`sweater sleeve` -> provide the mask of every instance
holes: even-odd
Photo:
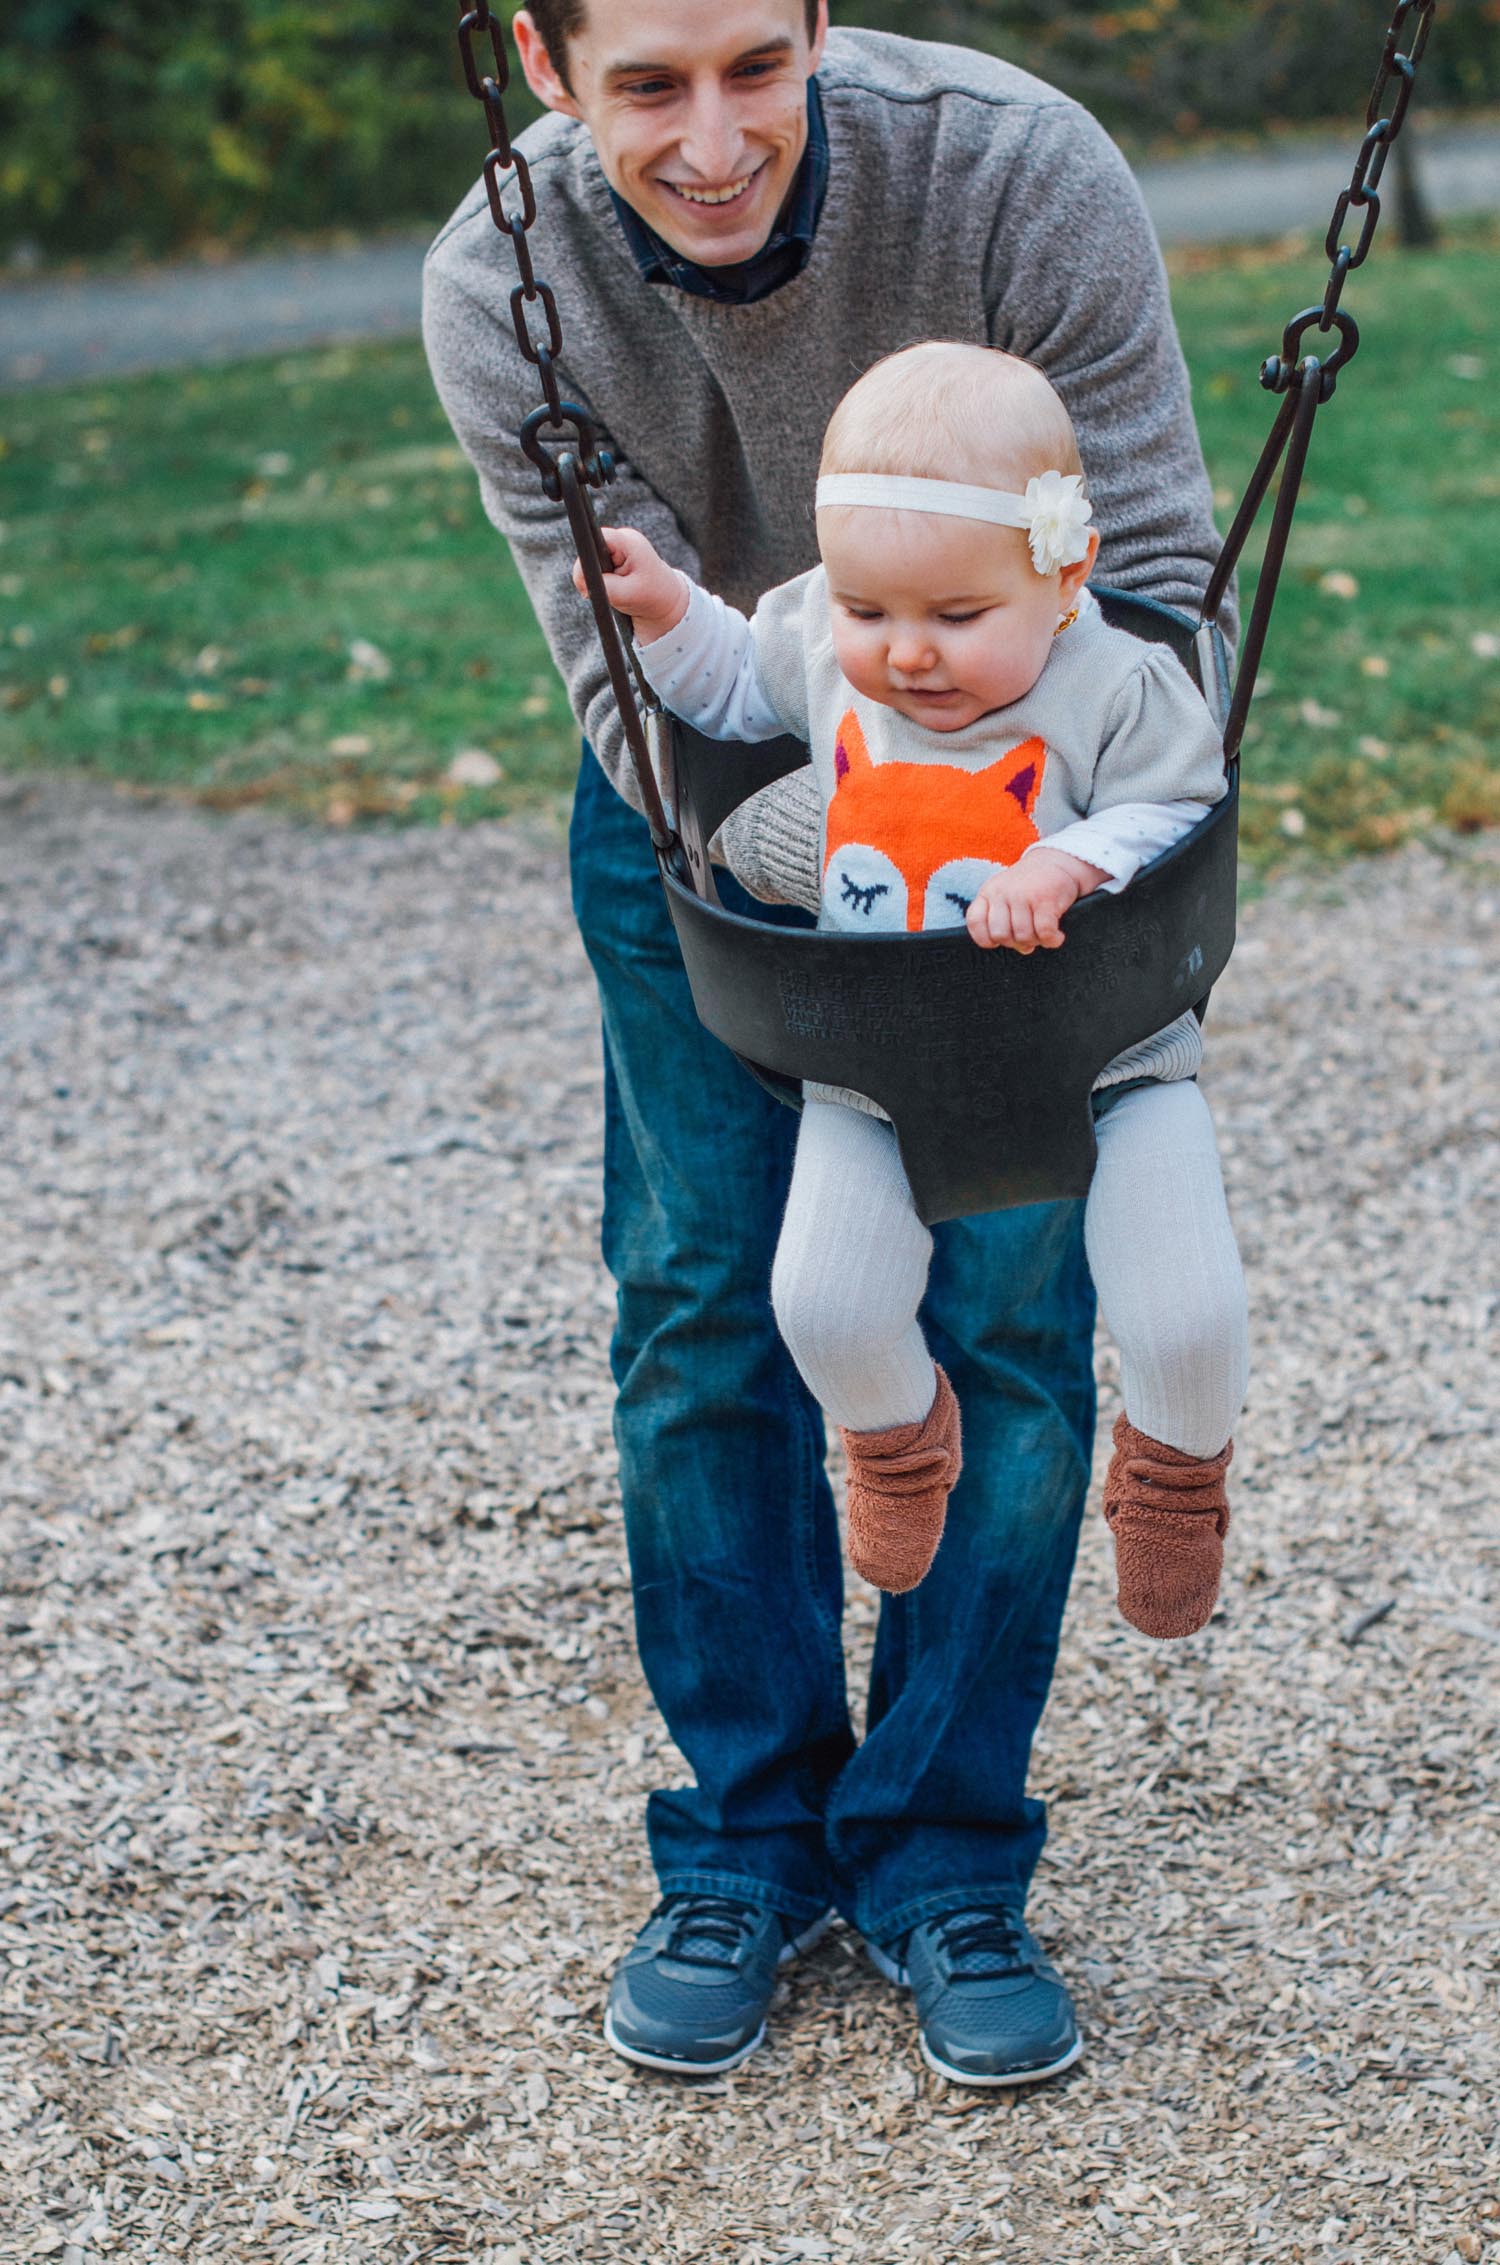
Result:
[[[1147,646],[1110,701],[1086,816],[1124,805],[1189,801],[1212,807],[1226,792],[1222,738],[1204,699],[1173,654],[1162,646]]]
[[[750,624],[744,615],[695,583],[689,582],[689,605],[682,621],[660,638],[636,648],[644,672],[657,694],[673,712],[710,737],[749,744],[774,737],[789,728],[767,696],[757,665]]]
[[[508,544],[564,683],[577,721],[614,786],[638,809],[639,792],[589,606],[571,582],[575,552],[564,507],[545,496],[536,469],[520,451],[518,429],[540,394],[535,373],[522,358],[509,325],[500,323],[465,289],[441,238],[426,259],[423,286],[423,337],[434,383],[457,440],[477,473],[483,509]],[[617,473],[602,505],[607,522],[638,528],[668,562],[695,578],[699,559],[667,505],[625,461],[617,460]],[[572,376],[560,371],[563,394],[588,409],[587,396]]]
[[[1189,799],[1171,803],[1130,802],[1110,805],[1068,825],[1028,847],[1022,858],[1041,848],[1064,851],[1105,872],[1110,878],[1100,885],[1099,894],[1120,893],[1144,866],[1167,850],[1207,814],[1209,805]]]
[[[1209,484],[1191,411],[1188,376],[1176,333],[1163,262],[1138,187],[1120,152],[1097,122],[1076,103],[1059,103],[1039,109],[1024,150],[1007,171],[985,263],[985,295],[992,343],[1037,363],[1057,387],[1074,421],[1102,540],[1096,580],[1196,612],[1219,548]],[[1233,617],[1223,623],[1232,643]]]

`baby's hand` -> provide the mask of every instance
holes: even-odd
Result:
[[[1060,925],[1061,915],[1080,897],[1094,890],[1110,876],[1103,870],[1067,853],[1040,848],[1028,853],[1013,866],[996,873],[984,883],[969,904],[965,922],[972,940],[983,948],[1003,946],[1028,955],[1038,947],[1055,950],[1065,941]]]
[[[650,644],[678,625],[688,608],[688,593],[682,577],[662,560],[647,537],[632,528],[605,528],[601,531],[614,568],[604,576],[604,586],[612,607],[631,617],[639,643]],[[588,594],[581,562],[575,560],[573,580],[580,594]]]

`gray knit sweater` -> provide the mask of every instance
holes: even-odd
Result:
[[[816,563],[813,488],[826,420],[852,381],[879,356],[927,336],[990,343],[1037,361],[1063,396],[1076,426],[1102,540],[1097,580],[1194,608],[1219,547],[1159,254],[1135,184],[1115,146],[1081,107],[1017,68],[963,49],[864,31],[836,31],[819,74],[830,141],[830,182],[817,236],[804,272],[757,304],[725,305],[642,279],[621,233],[589,135],[579,123],[550,114],[519,138],[534,174],[540,216],[531,237],[537,269],[554,287],[562,320],[564,391],[594,414],[621,466],[603,516],[642,529],[664,557],[744,609]],[[514,264],[477,185],[435,241],[425,265],[424,333],[435,382],[458,439],[478,472],[485,511],[509,542],[581,723],[607,773],[633,802],[635,791],[588,609],[572,587],[568,526],[517,447],[518,426],[540,398],[536,375],[514,344],[509,308]],[[734,869],[760,895],[817,905],[818,796],[811,775],[794,773],[732,820]]]

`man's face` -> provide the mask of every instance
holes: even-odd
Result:
[[[670,246],[698,265],[719,266],[748,260],[767,242],[807,143],[806,82],[820,60],[826,28],[826,0],[821,5],[816,39],[809,40],[804,0],[588,0],[583,27],[567,42],[568,86],[554,72],[528,13],[515,18],[516,40],[528,82],[543,102],[587,125],[609,184]]]

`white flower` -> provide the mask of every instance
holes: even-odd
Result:
[[[1034,566],[1045,577],[1086,557],[1088,546],[1088,524],[1092,516],[1092,504],[1082,495],[1082,477],[1049,470],[1029,480],[1024,497],[1030,512],[1029,539]]]

